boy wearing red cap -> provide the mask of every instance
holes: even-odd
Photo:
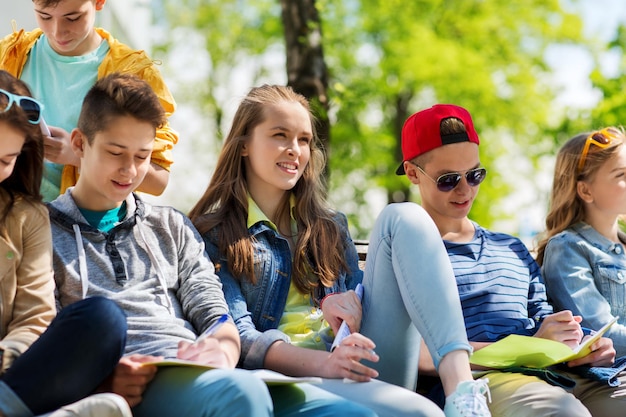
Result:
[[[399,175],[406,174],[410,181],[419,187],[423,207],[435,222],[446,248],[454,270],[468,337],[473,348],[477,350],[510,334],[528,335],[560,341],[572,347],[577,346],[583,335],[580,325],[581,319],[568,311],[554,313],[547,301],[545,289],[539,268],[523,243],[515,237],[486,230],[467,217],[486,171],[480,164],[478,148],[479,140],[469,113],[459,106],[440,104],[414,114],[405,123],[402,133],[403,164],[395,172]],[[517,417],[545,415],[569,417],[576,416],[611,416],[619,414],[618,407],[623,409],[626,402],[610,397],[615,391],[608,385],[592,381],[568,370],[561,374],[576,382],[575,388],[566,389],[550,384],[535,376],[512,372],[484,371],[480,374],[488,377],[492,400],[490,407],[492,415]],[[584,358],[572,361],[568,365],[611,366],[616,355],[610,339],[603,338],[593,345],[593,352]],[[423,354],[419,370],[434,373],[427,356]]]
[[[386,206],[375,222],[370,237],[363,281],[362,317],[360,333],[375,342],[379,361],[371,365],[378,373],[378,379],[414,390],[416,386],[420,351],[428,351],[441,379],[445,396],[444,413],[446,417],[491,417],[487,404],[489,393],[486,379],[474,380],[469,363],[469,355],[472,349],[467,339],[459,297],[449,259],[435,224],[424,209],[415,203],[397,203]],[[433,409],[422,414],[431,417],[440,414]],[[400,328],[403,338],[389,336],[397,333]]]

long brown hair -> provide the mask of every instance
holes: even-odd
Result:
[[[43,137],[39,125],[31,124],[26,114],[22,108],[14,103],[9,110],[4,111],[8,103],[0,99],[0,121],[8,124],[23,134],[25,139],[21,152],[16,160],[14,168],[10,176],[0,183],[0,187],[8,194],[9,198],[8,204],[2,208],[0,215],[0,232],[5,233],[6,229],[5,224],[6,218],[17,200],[21,198],[39,204],[42,200],[40,192],[43,170]],[[25,83],[4,70],[0,70],[0,88],[17,95],[33,97],[30,91]]]
[[[302,176],[291,191],[296,199],[295,215],[298,231],[294,257],[292,281],[302,293],[311,293],[320,283],[324,286],[331,286],[341,270],[346,268],[343,243],[339,227],[333,219],[335,214],[327,205],[324,195],[323,171],[325,160],[315,130],[315,119],[311,113],[308,101],[289,87],[274,85],[265,85],[252,88],[240,104],[235,114],[230,132],[227,136],[219,157],[215,171],[204,194],[188,215],[202,235],[213,230],[217,235],[217,244],[220,252],[226,254],[230,271],[237,278],[245,277],[254,283],[254,242],[247,229],[248,207],[248,187],[242,147],[257,126],[265,120],[265,108],[280,102],[294,102],[301,105],[309,112],[313,129],[313,138],[310,144],[311,156]],[[278,216],[289,216],[289,195],[288,192],[279,209]],[[314,272],[315,280],[309,279],[309,272]]]
[[[544,261],[545,248],[549,239],[574,224],[584,220],[585,213],[583,201],[579,196],[577,190],[578,181],[592,179],[596,173],[605,162],[615,155],[626,140],[623,130],[611,127],[611,131],[616,133],[609,146],[603,148],[590,144],[582,170],[578,166],[587,140],[594,132],[580,134],[568,140],[558,152],[556,160],[550,202],[550,208],[546,218],[546,230],[538,245],[537,252],[537,261],[540,266]]]

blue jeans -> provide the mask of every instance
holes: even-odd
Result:
[[[440,234],[431,218],[419,205],[412,203],[389,204],[380,214],[371,232],[364,277],[363,316],[360,332],[374,341],[380,361],[370,365],[379,372],[379,379],[415,391],[417,380],[420,344],[422,336],[437,367],[444,355],[456,350],[471,351],[466,332],[455,276]]]
[[[7,416],[30,416],[51,411],[65,405],[79,400],[91,394],[114,369],[122,355],[125,347],[127,326],[124,313],[114,302],[102,297],[92,297],[75,303],[66,307],[57,315],[48,328],[30,348],[20,356],[0,379],[0,412]]]
[[[269,389],[274,405],[274,417],[329,417],[340,416],[363,417],[377,417],[376,413],[365,406],[358,403],[359,399],[354,402],[342,397],[342,396],[333,390],[326,390],[322,387],[316,385],[306,384],[290,384],[292,385],[270,386]],[[343,384],[341,380],[338,381]]]
[[[376,417],[375,413],[366,408],[308,384],[296,384],[269,386],[269,393],[266,384],[248,371],[242,369],[228,370],[207,370],[190,367],[161,368],[144,393],[142,402],[133,409],[133,416],[138,417],[150,417],[154,416],[167,417],[189,416],[200,417],[218,416],[241,417],[330,417],[338,415],[347,415],[357,417]]]
[[[144,392],[142,402],[133,408],[133,416],[138,417],[177,417],[182,416],[205,417],[217,416],[242,417],[265,417],[272,416],[272,404],[265,383],[247,371],[238,369],[230,370],[223,370],[217,369],[209,370],[192,367],[167,367],[160,370]]]

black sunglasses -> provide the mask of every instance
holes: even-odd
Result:
[[[24,111],[28,119],[31,124],[38,124],[41,119],[41,113],[43,106],[41,103],[31,97],[16,95],[9,92],[3,89],[0,89],[0,102],[6,101],[6,105],[2,112],[8,111],[14,103]]]
[[[413,163],[412,164],[414,165],[425,175],[435,183],[439,191],[446,192],[452,191],[460,182],[462,178],[462,172],[453,172],[444,174],[435,179],[428,174],[419,166]],[[487,172],[485,168],[480,167],[469,170],[464,173],[465,178],[468,184],[473,187],[477,186],[482,183],[486,176]]]

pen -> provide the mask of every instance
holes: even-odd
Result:
[[[214,334],[228,319],[229,315],[227,314],[223,314],[223,315],[219,317],[219,319],[210,326],[198,337],[194,343],[196,344],[198,343],[207,337],[208,337]]]

